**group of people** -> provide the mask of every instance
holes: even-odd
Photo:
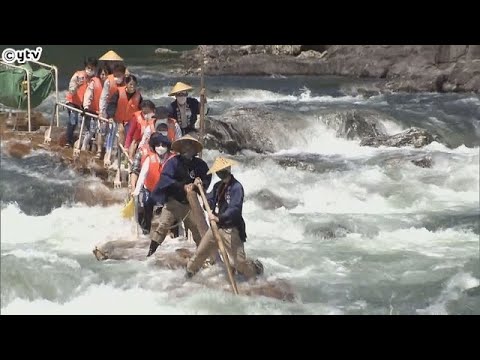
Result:
[[[176,83],[168,95],[176,97],[169,107],[156,107],[151,100],[143,99],[138,87],[138,79],[128,72],[122,59],[111,50],[99,59],[102,63],[92,58],[85,60],[85,69],[75,72],[70,82],[66,100],[69,105],[80,110],[85,118],[85,134],[81,150],[89,150],[90,146],[96,145],[96,157],[100,159],[103,154],[105,167],[111,165],[111,156],[128,156],[132,162],[130,169],[130,192],[139,205],[136,218],[145,236],[149,233],[151,241],[147,256],[154,254],[169,232],[178,228],[182,221],[186,230],[190,230],[197,249],[194,255],[187,264],[186,277],[190,278],[203,266],[206,260],[214,261],[217,248],[211,229],[202,237],[198,230],[187,199],[187,194],[202,187],[205,191],[209,188],[213,172],[221,179],[207,195],[209,205],[212,210],[209,220],[217,223],[226,248],[236,270],[249,279],[263,273],[261,261],[246,259],[244,245],[247,237],[242,212],[244,193],[242,185],[231,173],[232,160],[221,157],[217,158],[210,169],[205,161],[197,156],[203,149],[203,144],[190,134],[199,128],[200,103],[197,99],[188,96],[191,86],[181,82]],[[79,112],[70,111],[66,137],[66,146],[73,146],[74,133],[79,121]],[[159,217],[159,223],[155,230],[151,231],[154,208]],[[100,115],[100,119],[90,118],[88,114]],[[201,89],[200,95],[205,97],[205,89]]]
[[[209,220],[217,223],[220,235],[224,241],[226,249],[235,269],[249,279],[263,274],[263,266],[261,261],[248,259],[245,254],[244,243],[247,239],[245,222],[242,213],[244,198],[244,190],[242,184],[232,175],[231,168],[236,162],[223,157],[218,157],[210,168],[204,160],[197,156],[203,149],[202,144],[196,139],[188,134],[172,143],[171,150],[177,155],[169,156],[167,161],[163,164],[160,176],[150,193],[150,198],[153,203],[162,206],[158,225],[150,237],[151,242],[147,256],[151,256],[163,242],[172,226],[183,221],[186,229],[190,230],[194,241],[197,246],[195,254],[188,262],[186,270],[186,277],[190,278],[203,266],[206,260],[213,260],[218,247],[211,228],[201,237],[187,198],[188,193],[192,191],[199,191],[200,186],[206,192],[210,185],[212,178],[212,174],[216,174],[220,180],[213,187],[212,191],[206,195],[209,207],[213,210],[209,215]]]
[[[151,133],[163,124],[168,128],[161,131],[172,141],[190,132],[195,131],[199,128],[198,117],[200,110],[200,104],[198,100],[187,95],[192,87],[179,81],[168,95],[176,98],[168,107],[161,107],[157,109],[151,100],[144,99],[138,87],[139,83],[137,77],[129,72],[120,56],[113,51],[109,51],[97,60],[96,58],[87,58],[84,63],[84,69],[75,72],[71,78],[66,96],[66,104],[79,110],[79,112],[69,110],[66,135],[66,147],[72,147],[74,143],[74,133],[79,124],[81,115],[85,118],[83,140],[80,145],[82,150],[96,149],[96,158],[103,159],[106,167],[112,165],[114,156],[121,155],[118,143],[127,150],[131,161],[137,149],[147,142]],[[101,119],[97,120],[89,116],[89,114],[99,115]]]

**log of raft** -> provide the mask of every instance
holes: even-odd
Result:
[[[171,242],[181,240],[167,237],[162,245],[150,259],[146,257],[150,241],[149,239],[132,240],[127,238],[109,241],[102,244],[98,245],[93,249],[93,253],[97,260],[102,261],[121,261],[126,260],[151,261],[154,266],[173,270],[184,269],[190,257],[194,255],[195,245],[191,242],[176,248],[172,251],[171,246]],[[262,276],[253,281],[240,281],[240,277],[237,274],[237,283],[241,295],[256,296],[262,296],[290,302],[297,301],[297,296],[291,284],[285,280],[281,279],[269,280]],[[212,281],[208,276],[199,276],[185,281],[199,282],[208,288],[219,289],[230,293],[231,291],[227,282]],[[220,264],[216,264],[212,267],[218,267],[224,271],[224,267]]]
[[[194,219],[196,225],[201,237],[203,237],[208,230],[208,226],[205,217],[203,208],[201,207],[197,193],[195,191],[191,191],[187,193],[187,199],[189,203],[192,215]]]

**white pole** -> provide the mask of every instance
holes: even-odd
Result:
[[[58,70],[56,66],[53,66],[55,73],[55,85],[56,89],[55,98],[56,103],[58,103]],[[56,113],[57,127],[59,127],[59,118],[58,105],[55,109]]]
[[[30,89],[30,75],[28,71],[26,71],[27,75],[27,95],[28,113],[28,132],[31,132],[31,108]]]

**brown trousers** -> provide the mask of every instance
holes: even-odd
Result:
[[[219,234],[223,239],[226,251],[227,251],[230,261],[233,261],[233,267],[247,278],[251,278],[256,276],[256,269],[252,260],[246,258],[243,242],[241,241],[237,227],[231,229],[219,229]],[[200,269],[209,255],[218,248],[217,243],[210,228],[201,240],[201,241],[194,256],[188,261],[187,267],[187,271],[195,273]]]
[[[172,198],[170,198],[163,208],[159,220],[159,224],[156,230],[151,234],[151,240],[161,244],[164,240],[170,229],[176,222],[180,222],[183,220],[186,229],[190,229],[194,241],[198,247],[201,237],[193,218],[193,214],[189,213],[190,209],[189,204],[183,204]]]

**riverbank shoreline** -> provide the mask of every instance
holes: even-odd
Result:
[[[182,52],[179,57],[183,67],[174,71],[184,75],[199,75],[202,60],[204,60],[204,73],[211,76],[230,75],[260,76],[267,75],[279,75],[283,76],[304,75],[311,76],[334,75],[356,78],[378,80],[375,85],[382,91],[404,92],[465,92],[480,93],[480,45],[200,45],[195,49]],[[160,56],[165,56],[158,48],[156,53]]]

